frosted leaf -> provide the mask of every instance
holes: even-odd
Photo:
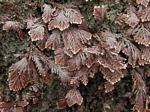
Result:
[[[146,7],[148,6],[148,4],[149,0],[136,0],[137,4],[140,4]]]
[[[36,43],[36,47],[37,45],[39,49],[44,50],[45,49],[45,45],[47,41],[49,35],[45,35],[43,39],[42,40],[38,40]]]
[[[141,91],[140,93],[138,89],[137,95],[136,93],[135,104],[132,109],[133,111],[142,112],[146,112],[146,101],[145,96]]]
[[[146,46],[149,46],[150,42],[150,31],[147,29],[142,25],[139,29],[139,27],[135,29],[133,35],[135,36],[133,36],[135,41],[139,44],[142,44]]]
[[[94,6],[94,10],[93,14],[96,19],[98,19],[100,24],[102,24],[103,20],[104,20],[104,16],[106,12],[106,8],[103,4],[100,8],[100,6]]]
[[[63,50],[63,46],[61,44],[58,48],[57,46],[57,50],[56,48],[54,52],[55,56],[55,63],[58,64],[62,65],[66,65],[68,60],[69,60],[69,56],[65,54]]]
[[[64,10],[61,10],[58,15],[58,16],[52,18],[50,22],[49,20],[48,27],[48,29],[51,30],[57,28],[58,28],[62,31],[68,28],[69,26],[69,22],[68,24],[67,18],[64,14]]]
[[[69,70],[73,71],[74,70],[79,70],[82,66],[83,65],[84,65],[86,59],[86,55],[84,53],[80,52],[75,55],[70,59],[69,59],[67,63],[68,63],[68,66]]]
[[[142,9],[141,14],[140,19],[141,17],[142,22],[149,21],[150,21],[150,6],[146,7],[143,11]]]
[[[128,40],[126,39],[121,38],[123,39],[120,39],[120,43],[119,41],[121,51],[126,55],[128,56],[128,62],[131,66],[132,64],[133,69],[134,68],[137,66],[146,64],[147,62],[142,59],[142,55],[139,49]]]
[[[30,81],[30,77],[31,73],[30,75],[31,72],[29,72],[29,64],[26,58],[22,58],[20,61],[12,65],[9,69],[9,75],[8,79],[9,85],[10,90],[15,90],[13,91],[20,90],[25,87],[27,86]]]
[[[67,104],[65,96],[63,96],[59,98],[56,104],[57,104],[58,109],[61,109],[66,108]]]
[[[106,50],[106,55],[99,55],[97,59],[98,63],[106,68],[109,68],[113,73],[114,69],[125,69],[126,68],[126,64],[124,63],[125,59],[119,56],[119,55],[115,53],[111,53],[107,51]]]
[[[0,102],[0,108],[1,112],[24,112],[24,111],[23,107],[27,106],[29,103],[26,101],[18,101],[16,102],[12,102],[14,103],[8,102]]]
[[[14,30],[18,31],[20,31],[18,30],[23,28],[23,26],[20,22],[12,21],[6,21],[5,23],[4,21],[3,30],[10,30],[10,29]]]
[[[65,15],[67,17],[67,21],[68,21],[72,24],[81,24],[82,23],[82,19],[83,17],[80,12],[78,8],[74,6],[71,5],[69,6],[64,9]]]
[[[66,98],[65,96],[68,106],[70,107],[75,104],[78,103],[76,104],[81,105],[83,101],[83,98],[80,93],[79,90],[75,89],[71,89],[71,91],[70,89],[66,95]]]
[[[124,14],[119,14],[116,18],[116,23],[120,25],[119,26],[123,29],[126,25],[125,21],[128,17],[130,15]]]
[[[78,53],[71,57],[71,59],[69,59],[67,63],[68,63],[68,66],[69,70],[72,70],[70,71],[74,70],[78,70],[84,65],[86,65],[89,69],[95,61],[94,55],[85,51],[86,50],[82,50],[78,52]]]
[[[0,102],[0,111],[5,112],[9,112],[10,110],[13,106],[13,104],[11,103],[4,102]]]
[[[140,47],[140,48],[142,55],[142,59],[147,61],[150,62],[150,47],[147,47],[144,46]]]
[[[126,23],[133,28],[139,23],[139,20],[136,15],[132,12],[132,14],[130,15],[126,15],[129,17],[125,20],[125,24]]]
[[[49,35],[47,41],[45,45],[45,48],[51,48],[49,49],[55,50],[61,43],[61,32],[57,29],[55,30],[53,30],[51,35]]]
[[[33,41],[42,40],[44,37],[44,32],[45,34],[44,30],[44,26],[41,24],[34,24],[34,27],[33,25],[31,30],[30,28],[30,31],[28,33],[31,37],[32,42]]]
[[[64,66],[56,65],[54,61],[49,60],[49,66],[51,69],[51,73],[53,73],[58,74],[63,84],[68,84],[70,81],[71,76],[70,78],[71,73],[67,70],[68,69]]]
[[[63,31],[63,35],[62,36],[65,48],[65,49],[69,49],[74,53],[72,54],[76,54],[80,50],[83,48],[83,44],[87,43],[90,38],[91,40],[91,35],[92,37],[91,33],[88,32],[80,29],[75,29],[77,28],[70,27],[70,28]]]
[[[106,49],[113,51],[113,52],[119,53],[120,52],[119,45],[117,40],[120,37],[117,34],[114,34],[110,32],[109,31],[101,32],[101,37],[98,38],[104,41],[106,45],[102,47],[105,47]],[[101,38],[102,37],[102,38]]]
[[[52,16],[54,12],[56,9],[54,7],[53,9],[51,5],[44,4],[43,7],[43,11],[42,18],[44,21],[46,23],[52,19]]]
[[[114,89],[114,85],[109,82],[105,82],[104,87],[105,87],[105,91],[106,93],[110,92]]]
[[[110,69],[106,68],[105,68],[101,66],[100,69],[100,70],[103,74],[103,76],[106,80],[112,84],[116,83],[116,82],[120,81],[121,78],[124,77],[123,72],[122,74],[121,70],[117,69],[115,69],[113,73]]]

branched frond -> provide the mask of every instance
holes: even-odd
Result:
[[[41,24],[34,24],[28,33],[31,37],[31,39],[32,41],[43,40],[45,31],[44,30],[44,26]]]
[[[104,87],[105,87],[105,91],[106,93],[110,92],[114,89],[114,85],[113,84],[109,82],[105,82]]]
[[[93,14],[96,19],[98,19],[98,20],[101,25],[104,19],[104,16],[106,12],[106,8],[103,4],[100,8],[100,6],[94,6],[94,10]]]
[[[68,66],[69,70],[72,70],[70,71],[74,70],[78,70],[84,65],[86,65],[88,68],[92,66],[92,65],[95,61],[94,56],[93,54],[89,53],[85,50],[83,50],[79,52],[72,57],[71,56],[71,60],[70,58],[67,63],[68,63]]]
[[[79,86],[79,81],[80,81],[86,86],[88,82],[88,77],[89,77],[93,78],[95,74],[96,73],[97,73],[99,69],[99,65],[97,64],[93,64],[90,68],[84,67],[83,67],[78,71],[76,72],[75,76],[71,78],[70,84],[76,85]]]
[[[139,49],[133,44],[128,40],[124,38],[120,39],[120,40],[119,44],[120,42],[120,47],[123,53],[128,56],[128,62],[131,66],[132,64],[133,69],[134,68],[137,66],[146,64],[147,62],[142,59],[142,55]]]
[[[9,75],[8,79],[9,85],[10,90],[15,90],[13,91],[19,90],[27,86],[31,79],[30,79],[32,75],[32,71],[29,69],[33,69],[31,68],[30,67],[30,61],[25,57],[23,58],[18,62],[12,65],[9,69]]]
[[[59,98],[56,104],[57,104],[57,108],[60,109],[62,109],[66,107],[67,105],[67,104],[65,96],[63,96]]]
[[[19,30],[24,28],[24,27],[20,22],[12,21],[6,21],[5,23],[4,21],[3,30],[12,30],[19,31]]]
[[[55,15],[58,15],[56,16],[55,16],[50,20],[48,25],[48,29],[51,30],[55,28],[57,28],[61,30],[62,31],[68,28],[70,25],[69,23],[74,24],[80,24],[82,23],[82,19],[83,17],[77,7],[70,5],[63,6],[60,5],[60,7],[57,7],[62,9],[60,10],[55,9],[57,10]]]
[[[72,24],[81,24],[82,22],[83,17],[84,18],[80,12],[78,8],[78,7],[71,5],[66,5],[66,8],[64,10],[65,14],[63,14],[67,17],[67,21],[68,21]]]
[[[65,48],[65,49],[70,50],[74,53],[72,54],[76,54],[80,50],[83,48],[83,44],[86,43],[87,43],[88,40],[91,39],[91,35],[92,37],[91,33],[83,30],[71,27],[70,28],[63,31],[63,35],[62,36]]]
[[[69,60],[69,56],[68,55],[64,53],[63,49],[63,45],[61,45],[57,47],[54,52],[55,56],[55,63],[58,64],[63,65],[67,65],[67,61]]]
[[[14,103],[6,102],[0,102],[0,111],[3,112],[24,112],[24,109],[23,108],[29,104],[27,101],[18,101]]]
[[[142,44],[146,46],[149,46],[150,42],[150,31],[142,25],[142,26],[136,28],[133,33],[134,40],[139,44]]]
[[[121,27],[124,27],[125,26],[124,22],[125,23],[132,27],[133,28],[138,24],[140,20],[138,20],[140,19],[136,16],[134,7],[131,5],[127,8],[127,14],[120,14],[116,19]]]
[[[140,17],[142,21],[142,22],[149,21],[150,21],[150,6],[147,7],[141,11],[141,16]]]
[[[51,69],[51,73],[53,73],[58,74],[62,82],[62,83],[67,84],[70,82],[70,77],[71,73],[69,72],[65,66],[56,65],[54,61],[48,60],[49,66]]]
[[[58,46],[59,45],[61,44],[61,38],[62,32],[59,31],[61,30],[56,29],[54,30],[53,30],[51,35],[49,35],[45,45],[45,48],[49,48],[53,50],[55,50]]]
[[[133,108],[131,109],[134,111],[142,112],[146,112],[146,87],[145,83],[142,78],[142,77],[137,71],[133,70],[132,73],[134,83],[132,91],[134,91],[136,94],[135,104]]]
[[[106,68],[102,67],[104,66],[100,66],[100,70],[103,74],[103,76],[106,80],[112,84],[116,83],[116,82],[120,81],[121,78],[125,76],[124,75],[121,70],[118,69],[114,69],[113,73],[110,69]]]
[[[148,6],[149,0],[136,0],[136,3],[139,4],[140,4],[146,7]]]
[[[66,93],[66,98],[65,96],[68,106],[71,107],[73,105],[77,103],[79,105],[81,105],[83,101],[83,97],[81,96],[80,91],[74,88],[74,89],[69,90],[67,94]]]
[[[142,55],[142,59],[150,63],[150,47],[141,46],[140,48]]]
[[[53,9],[51,5],[44,4],[42,7],[43,9],[42,19],[43,19],[45,23],[46,23],[52,19],[53,14],[56,9],[55,6]]]

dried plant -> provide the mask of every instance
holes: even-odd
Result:
[[[25,54],[20,56],[21,60],[11,65],[8,71],[9,72],[7,82],[8,80],[9,90],[24,92],[22,96],[23,100],[17,100],[14,102],[8,102],[5,100],[0,101],[0,109],[2,112],[11,111],[24,111],[23,108],[29,104],[28,100],[33,102],[33,104],[39,104],[38,108],[40,108],[40,102],[37,97],[41,94],[39,88],[44,88],[43,83],[49,80],[58,75],[61,81],[61,84],[66,87],[64,93],[60,95],[56,104],[59,110],[67,107],[67,105],[70,107],[76,104],[80,105],[79,111],[85,110],[84,102],[85,94],[81,85],[88,86],[89,78],[94,78],[95,74],[99,77],[103,76],[103,81],[99,83],[103,86],[98,90],[106,90],[101,94],[103,106],[103,108],[106,112],[106,108],[111,108],[108,102],[112,99],[111,93],[116,87],[114,85],[127,75],[122,70],[128,70],[133,79],[133,83],[132,94],[135,93],[135,101],[132,110],[139,112],[146,112],[146,100],[147,94],[146,85],[143,79],[146,73],[145,77],[149,76],[148,72],[140,72],[140,67],[150,63],[150,31],[149,26],[144,23],[149,23],[149,7],[148,5],[149,1],[145,0],[136,0],[136,3],[144,6],[143,11],[139,13],[140,7],[135,7],[131,0],[128,1],[128,6],[124,13],[119,14],[116,18],[117,23],[121,26],[122,30],[125,27],[132,27],[131,31],[126,31],[126,35],[122,34],[114,33],[112,31],[97,29],[95,33],[91,34],[86,25],[82,15],[77,7],[69,4],[59,4],[55,3],[43,4],[41,6],[41,17],[37,18],[31,13],[23,23],[15,21],[4,21],[3,30],[15,30],[22,35],[21,31],[24,30],[28,36],[28,42],[30,43]],[[93,15],[99,22],[100,27],[105,20],[106,6],[102,5],[103,6],[96,6],[95,5]],[[121,110],[126,103],[122,102],[117,104],[113,109],[116,112]],[[32,89],[30,92],[25,89],[27,88]],[[102,96],[107,96],[104,99]]]

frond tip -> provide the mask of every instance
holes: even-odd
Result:
[[[28,64],[27,58],[24,57],[23,59],[18,62],[12,65],[9,69],[9,75],[8,79],[9,85],[10,90],[15,90],[13,91],[19,90],[27,86],[30,81],[30,76],[32,73],[31,74],[31,70],[29,70],[30,66],[29,68],[29,62]]]
[[[79,90],[76,89],[73,89],[69,90],[69,91],[66,95],[66,100],[69,107],[71,107],[73,105],[77,103],[79,105],[81,105],[83,101],[83,98],[80,93]]]

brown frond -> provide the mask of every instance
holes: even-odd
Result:
[[[143,6],[147,7],[149,3],[149,0],[136,0],[136,3],[139,4],[143,5]]]
[[[131,66],[132,64],[133,69],[134,68],[137,66],[146,64],[148,62],[146,62],[142,59],[142,55],[139,49],[128,40],[124,38],[120,39],[120,42],[119,42],[121,50],[124,54],[128,56],[128,62]]]
[[[142,21],[142,22],[149,21],[150,21],[150,6],[149,6],[145,8],[141,11],[141,16],[140,17]]]
[[[121,78],[125,76],[124,75],[121,71],[122,70],[116,69],[114,69],[113,73],[110,69],[106,68],[102,67],[104,66],[100,66],[100,70],[103,74],[103,76],[106,80],[112,84],[116,83],[116,82],[120,81]]]
[[[36,22],[37,24],[39,20],[39,18],[33,18],[31,14],[30,15],[25,21],[27,24],[26,30],[27,29],[32,29],[32,28]]]
[[[34,62],[35,63],[38,70],[39,70],[40,76],[41,74],[44,78],[46,75],[49,75],[48,71],[51,70],[52,75],[53,73],[58,74],[61,79],[62,83],[67,84],[70,82],[70,74],[71,74],[67,69],[65,66],[56,65],[54,61],[47,57],[43,54],[37,49],[35,48],[33,52],[32,50],[31,58]]]
[[[84,85],[86,86],[88,82],[88,75],[89,75],[88,71],[89,73],[88,68],[84,67],[85,68],[80,69],[77,74],[78,77],[79,75],[79,78]]]
[[[80,81],[86,86],[88,82],[88,77],[89,77],[93,78],[95,74],[99,69],[99,65],[97,64],[93,64],[92,67],[88,68],[87,67],[83,67],[78,71],[76,72],[75,76],[71,78],[70,84],[74,85],[79,86],[79,81]]]
[[[84,65],[85,65],[89,68],[92,66],[95,61],[94,55],[90,53],[89,53],[84,49],[80,51],[72,57],[71,56],[71,60],[70,58],[67,63],[68,63],[68,66],[69,70],[73,71],[74,70],[78,70]]]
[[[63,49],[65,54],[66,54],[70,57],[72,57],[74,55],[71,50],[66,48],[65,46]]]
[[[57,47],[54,52],[55,56],[55,63],[58,64],[63,65],[67,65],[67,61],[69,60],[69,56],[64,53],[63,49],[63,45],[61,45]]]
[[[105,87],[105,91],[106,93],[110,92],[114,89],[114,85],[113,84],[109,82],[105,82],[104,87]]]
[[[10,103],[6,102],[0,102],[0,111],[3,112],[24,112],[24,111],[23,107],[27,106],[29,103],[26,101],[18,101],[13,103],[9,102]]]
[[[136,28],[133,33],[134,40],[139,44],[142,44],[146,46],[149,46],[150,42],[150,31],[142,25],[142,26]]]
[[[143,91],[143,93],[146,93],[146,86],[144,81],[143,80],[141,75],[135,70],[133,70],[132,73],[134,83],[133,88],[134,91],[138,90],[137,89],[141,91]]]
[[[120,14],[116,17],[115,21],[116,19],[116,23],[121,27],[122,30],[126,25],[125,21],[128,17],[128,15],[126,14]]]
[[[66,5],[66,8],[64,10],[65,14],[63,14],[67,17],[67,21],[68,21],[72,24],[81,24],[82,22],[83,17],[84,18],[80,12],[78,8],[78,7],[71,5]]]
[[[150,62],[150,47],[141,46],[140,48],[142,55],[142,59],[148,62]]]
[[[136,13],[135,7],[133,7],[130,3],[130,5],[127,9],[127,14],[120,14],[116,19],[119,25],[123,28],[125,26],[124,22],[125,23],[132,27],[133,28],[138,24],[140,20],[139,19],[136,15],[135,13]]]
[[[34,54],[33,56],[32,54],[32,61],[34,61],[34,63],[35,63],[38,70],[41,76],[42,75],[44,78],[46,75],[47,71],[44,67],[42,63],[39,55]]]
[[[69,84],[70,82],[70,78],[72,77],[70,77],[72,73],[68,71],[67,67],[59,65],[56,65],[54,61],[49,60],[48,62],[49,64],[50,69],[51,67],[51,73],[53,73],[58,74],[60,78],[62,83],[65,84]]]
[[[38,40],[36,43],[36,47],[37,45],[40,50],[44,50],[45,49],[45,45],[48,39],[49,34],[45,33],[44,36],[45,37],[41,40]]]
[[[102,40],[105,44],[102,44],[102,42],[101,43],[104,48],[114,52],[119,53],[120,52],[119,45],[117,39],[119,39],[119,35],[112,33],[106,30],[107,31],[101,32],[100,38],[99,36],[99,41],[101,38],[101,42]]]
[[[45,31],[44,30],[44,26],[41,24],[34,24],[28,33],[31,37],[31,39],[32,41],[43,40]]]
[[[56,9],[55,6],[53,9],[51,5],[44,4],[42,7],[43,8],[42,13],[43,11],[42,18],[46,24],[48,22],[52,19],[53,14]]]
[[[123,101],[118,103],[117,104],[113,109],[114,112],[121,112],[122,109],[124,105],[124,102]]]
[[[101,25],[104,19],[104,16],[106,12],[106,8],[103,4],[100,8],[100,6],[94,6],[94,10],[93,14],[95,18],[99,20],[100,25]]]
[[[62,31],[66,29],[70,26],[67,20],[67,18],[64,14],[64,10],[61,10],[58,15],[58,16],[52,18],[50,22],[49,20],[48,27],[48,29],[51,30],[57,28],[61,30]]]
[[[74,70],[79,70],[82,66],[83,65],[84,65],[86,58],[85,54],[81,51],[80,52],[76,54],[72,57],[71,56],[71,60],[70,58],[67,63],[68,65],[69,70],[73,71]]]
[[[65,97],[68,105],[70,107],[75,104],[78,103],[76,104],[81,105],[83,101],[83,97],[81,96],[80,91],[74,88],[74,89],[69,90]]]
[[[112,53],[108,51],[105,51],[105,55],[99,55],[97,59],[97,61],[98,63],[106,68],[110,69],[113,73],[114,71],[114,69],[125,69],[126,67],[126,65],[124,61],[125,61],[125,59],[121,57],[116,53]]]
[[[0,102],[0,111],[5,112],[9,112],[10,110],[13,106],[13,104],[11,103],[4,102]]]
[[[3,30],[12,30],[19,31],[21,28],[22,30],[24,26],[19,22],[13,21],[6,21],[5,23],[4,21]]]
[[[56,29],[54,30],[53,30],[51,35],[49,35],[45,45],[45,48],[49,48],[53,50],[55,50],[61,43],[61,38],[62,32],[61,34],[60,30]]]
[[[65,48],[68,49],[70,49],[73,53],[74,54],[75,54],[81,50],[83,48],[83,44],[88,42],[89,38],[90,40],[92,35],[90,34],[92,33],[83,30],[71,27],[70,28],[63,31],[63,35],[62,36]]]
[[[125,24],[126,23],[133,28],[138,24],[140,20],[138,19],[135,13],[131,13],[131,15],[127,15],[127,19],[125,20]]]
[[[139,90],[137,90],[135,101],[135,103],[132,109],[133,111],[142,112],[146,112],[146,101],[145,94]]]
[[[59,98],[56,104],[57,104],[57,108],[60,109],[66,108],[67,104],[65,96],[63,96]]]
[[[21,89],[26,87],[30,81],[31,80],[30,78],[32,74],[32,72],[33,71],[29,70],[33,68],[30,68],[30,61],[26,59],[28,58],[25,57],[23,58],[18,62],[12,65],[9,69],[9,75],[8,79],[10,91],[11,90],[17,91],[15,90],[21,90]]]
[[[146,94],[147,90],[146,92],[146,86],[144,81],[143,80],[141,75],[135,70],[133,70],[131,75],[132,75],[134,83],[132,89],[132,91],[136,93],[136,96],[135,103],[132,109],[133,111],[146,112]]]

